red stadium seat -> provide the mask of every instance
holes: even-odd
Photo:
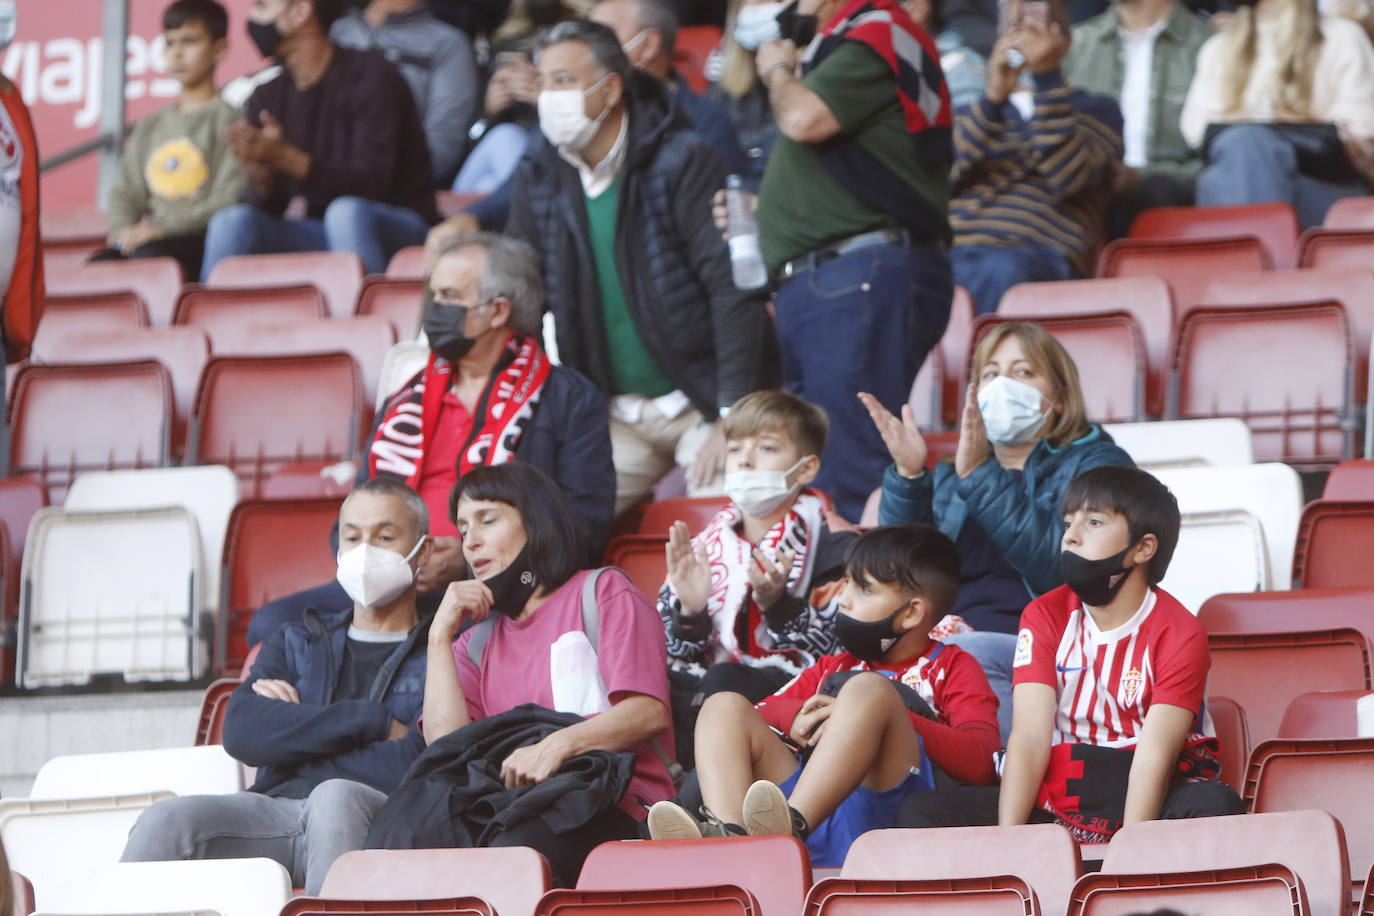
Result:
[[[1374,916],[1374,867],[1373,866],[1365,880],[1363,891],[1358,907],[1358,916]]]
[[[1374,586],[1374,568],[1365,565],[1374,550],[1374,499],[1363,501],[1335,501],[1320,499],[1307,504],[1302,514],[1295,551],[1293,575],[1295,587],[1314,588],[1333,588],[1363,586]]]
[[[1367,612],[1374,603],[1374,588],[1343,588],[1339,589],[1312,589],[1217,595],[1205,601],[1197,616],[1208,632],[1228,634],[1301,632],[1348,627],[1360,631],[1374,647],[1374,617]]]
[[[886,881],[953,879],[990,879],[1012,874],[1032,889],[1045,916],[1063,916],[1072,887],[1079,874],[1081,863],[1078,844],[1063,826],[1049,824],[1008,827],[974,827],[874,830],[859,836],[850,847],[840,876],[847,880]]]
[[[1321,468],[1352,456],[1355,436],[1348,421],[1353,410],[1352,371],[1355,363],[1348,322],[1339,303],[1330,303],[1239,309],[1194,308],[1181,321],[1171,363],[1170,420],[1238,416],[1252,429],[1256,461],[1282,461],[1302,467]],[[1290,359],[1293,352],[1304,353],[1300,364]]]
[[[754,916],[762,912],[750,892],[733,885],[712,885],[714,886],[667,887],[642,890],[601,890],[561,889],[550,891],[542,898],[534,912],[540,916],[623,916],[636,913],[693,916]]]
[[[1315,808],[1325,810],[1341,823],[1346,837],[1350,873],[1365,875],[1374,864],[1374,807],[1368,803],[1374,795],[1374,738],[1352,738],[1348,739],[1278,740],[1261,743],[1252,752],[1244,797],[1250,810],[1257,814]]]
[[[342,481],[331,473],[326,475],[325,469],[333,467],[333,463],[319,462],[306,462],[283,465],[272,472],[262,486],[260,498],[269,500],[282,499],[316,499],[329,498],[339,503],[348,495],[353,485],[353,475]]]
[[[194,746],[217,745],[222,743],[222,730],[229,697],[241,682],[238,677],[218,678],[207,686],[202,698],[194,743]]]
[[[35,911],[34,889],[32,883],[23,875],[16,871],[11,871],[11,880],[13,896],[13,916],[27,916]]]
[[[325,301],[318,288],[307,285],[296,286],[219,289],[190,285],[183,289],[177,304],[174,324],[194,325],[203,329],[211,340],[212,352],[217,334],[226,329],[230,331],[260,324],[300,320],[313,320],[327,317]]]
[[[474,897],[431,899],[412,899],[393,901],[356,900],[300,896],[289,900],[280,912],[280,916],[414,916],[419,913],[428,916],[496,916],[496,910],[484,900]]]
[[[708,87],[706,68],[708,59],[720,44],[722,39],[722,31],[718,26],[705,25],[683,27],[678,30],[673,55],[673,65],[687,80],[694,92],[704,93]]]
[[[1334,202],[1328,210],[1323,221],[1323,228],[1346,230],[1374,230],[1374,195],[1339,199]]]
[[[194,406],[187,450],[187,463],[224,464],[234,469],[244,484],[244,498],[256,498],[264,480],[281,465],[309,461],[331,462],[352,458],[359,444],[360,417],[363,411],[361,381],[355,361],[345,353],[279,357],[216,357],[207,364]]]
[[[171,323],[176,300],[183,283],[182,267],[176,260],[167,257],[84,263],[69,269],[45,272],[45,282],[48,296],[63,296],[127,292],[134,292],[143,302],[153,326],[164,326]]]
[[[936,346],[928,354],[913,382],[908,401],[912,408],[916,422],[922,431],[931,431],[939,429],[942,425],[943,391],[943,378],[944,374],[943,361],[940,348]]]
[[[312,284],[322,292],[330,317],[347,317],[354,314],[359,290],[363,279],[363,266],[357,255],[349,251],[320,251],[228,256],[216,263],[210,274],[206,285],[213,288],[232,287],[237,288],[266,286],[275,287]]]
[[[1304,694],[1293,699],[1285,711],[1277,737],[1283,739],[1352,738],[1361,737],[1360,712],[1363,707],[1367,718],[1374,707],[1374,691],[1364,690],[1322,691]]]
[[[825,878],[810,889],[803,912],[807,916],[847,916],[851,914],[891,914],[917,912],[925,916],[937,916],[976,913],[980,916],[1029,916],[1043,912],[1029,886],[1019,878],[1008,876],[913,880],[858,880],[843,878]]]
[[[702,530],[729,501],[724,497],[684,498],[657,501],[646,504],[638,529],[640,534],[666,538],[669,530],[676,521],[685,521],[694,536]]]
[[[102,245],[107,235],[107,216],[102,210],[92,207],[66,210],[44,209],[40,215],[41,234],[45,244],[62,244],[94,240]]]
[[[1314,690],[1351,690],[1371,688],[1369,644],[1362,634],[1351,627],[1280,633],[1209,634],[1211,665],[1208,681],[1209,689],[1234,699],[1245,709],[1252,742],[1257,743],[1276,737],[1284,710],[1295,697]]]
[[[1296,213],[1288,203],[1273,202],[1269,203],[1221,206],[1162,207],[1145,210],[1136,217],[1131,227],[1129,237],[1133,239],[1193,240],[1255,236],[1263,244],[1274,266],[1280,269],[1293,267],[1299,229]]]
[[[40,362],[57,362],[67,337],[137,330],[149,327],[147,310],[137,293],[122,292],[57,296],[48,296],[45,300],[43,313],[35,338],[31,358]]]
[[[1145,420],[1145,380],[1148,374],[1145,348],[1141,330],[1135,318],[1125,310],[1058,317],[1042,316],[1035,321],[1060,342],[1076,364],[1080,377],[1092,381],[1082,387],[1088,420],[1101,423],[1132,422]],[[982,315],[975,322],[971,349],[976,349],[982,338],[996,326],[1012,320],[998,314]]]
[[[651,602],[656,600],[658,593],[666,578],[667,567],[665,553],[667,535],[621,535],[613,537],[603,556],[604,563],[621,569]]]
[[[1355,459],[1339,463],[1333,468],[1325,483],[1322,498],[1329,500],[1374,500],[1374,459]]]
[[[1218,274],[1271,269],[1272,263],[1260,240],[1252,237],[1185,241],[1124,239],[1112,242],[1103,249],[1098,262],[1097,277],[1155,276],[1164,279],[1170,285],[1177,314],[1181,314],[1200,302],[1207,283]]]
[[[1208,307],[1248,307],[1309,302],[1333,301],[1342,304],[1349,322],[1358,369],[1354,382],[1354,395],[1357,403],[1365,402],[1368,372],[1368,347],[1374,328],[1374,271],[1367,269],[1332,269],[1314,270],[1302,269],[1220,276],[1209,284],[1204,294],[1204,304]]]
[[[474,849],[366,850],[345,853],[331,866],[320,891],[322,897],[382,901],[417,900],[473,896],[486,901],[502,916],[529,916],[552,885],[549,865],[542,855],[529,847],[497,847]]]
[[[389,278],[409,280],[422,280],[424,276],[423,264],[424,256],[424,246],[410,246],[401,249],[393,255],[388,264],[385,276]]]
[[[8,475],[33,475],[45,488],[48,503],[60,506],[70,482],[85,471],[162,467],[167,464],[172,413],[171,381],[165,368],[155,361],[129,363],[55,366],[29,365],[18,372],[8,414],[11,433]]]
[[[1210,696],[1206,702],[1221,749],[1221,780],[1239,793],[1243,791],[1245,774],[1251,745],[1247,718],[1244,709],[1232,699],[1222,696]]]
[[[941,356],[941,364],[944,374],[941,384],[942,400],[942,420],[945,427],[958,427],[969,377],[970,343],[975,315],[972,300],[966,288],[955,286],[949,320],[938,346]]]
[[[390,321],[396,331],[396,339],[404,341],[416,339],[421,328],[425,296],[423,281],[385,277],[370,277],[365,280],[359,297],[358,315],[379,315]]]
[[[998,317],[1036,321],[1041,317],[1074,315],[1120,310],[1128,312],[1135,317],[1143,337],[1149,371],[1146,388],[1146,411],[1152,417],[1162,416],[1165,407],[1166,373],[1174,325],[1174,308],[1170,288],[1164,280],[1153,276],[1133,276],[1114,278],[1016,284],[1003,296],[997,312]]]
[[[632,891],[698,885],[734,884],[755,896],[763,916],[788,916],[800,912],[810,883],[810,860],[805,846],[790,836],[758,836],[646,842],[626,841],[604,843],[592,850],[583,867],[576,887],[580,890]]]
[[[1306,916],[1311,913],[1302,882],[1289,867],[1269,864],[1242,868],[1140,875],[1092,874],[1084,876],[1075,887],[1069,910],[1070,916],[1117,916],[1166,910],[1193,913],[1205,913],[1209,916],[1252,916],[1256,914]]]
[[[1304,233],[1300,242],[1299,266],[1305,268],[1336,269],[1357,269],[1368,268],[1374,255],[1374,229],[1353,230],[1321,229],[1313,228]]]
[[[1301,879],[1313,914],[1340,914],[1346,912],[1350,897],[1350,875],[1341,823],[1325,811],[1305,810],[1277,813],[1142,822],[1126,826],[1115,835],[1108,847],[1101,867],[1102,874],[1139,875],[1252,867],[1271,863],[1286,866]],[[1184,912],[1213,913],[1208,907],[1200,910],[1185,907]],[[1121,912],[1140,912],[1137,905]]]
[[[216,646],[216,670],[225,676],[239,673],[248,649],[245,637],[252,614],[266,602],[331,581],[337,565],[329,545],[330,532],[339,512],[340,499],[270,500],[239,502],[230,516],[225,537],[221,582],[224,593]]]

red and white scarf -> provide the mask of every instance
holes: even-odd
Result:
[[[475,467],[500,464],[513,460],[522,436],[534,414],[542,388],[552,369],[550,361],[534,337],[511,337],[477,405],[470,434],[459,453],[458,475],[462,477]],[[432,440],[439,421],[443,398],[451,384],[453,365],[431,352],[427,366],[390,399],[382,410],[383,419],[368,450],[368,476],[385,474],[402,478],[415,489],[424,466],[425,448]]]
[[[720,511],[693,542],[703,546],[710,565],[711,589],[706,608],[712,620],[713,630],[706,652],[706,665],[727,661],[745,661],[773,650],[773,642],[762,615],[753,599],[749,582],[748,567],[755,562],[752,553],[754,546],[735,529],[744,519],[739,508],[731,502]],[[792,595],[807,601],[814,563],[814,547],[823,522],[824,506],[820,498],[808,492],[803,492],[783,519],[769,529],[757,546],[771,561],[784,551],[792,551],[795,555],[785,588]],[[737,629],[741,612],[747,614],[747,644],[740,646]]]

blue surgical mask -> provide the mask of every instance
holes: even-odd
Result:
[[[737,13],[734,35],[735,40],[747,50],[755,51],[761,44],[781,38],[781,33],[776,17],[786,4],[780,2],[741,6]]]

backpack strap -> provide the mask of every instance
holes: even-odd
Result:
[[[469,659],[480,673],[483,650],[489,639],[495,624],[495,618],[489,617],[473,625],[470,629],[469,643],[467,647]]]

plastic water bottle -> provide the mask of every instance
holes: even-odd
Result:
[[[733,281],[738,289],[755,289],[763,287],[767,281],[767,274],[760,252],[757,221],[752,212],[742,178],[737,175],[729,175],[726,184],[726,198],[728,243],[732,267]]]

